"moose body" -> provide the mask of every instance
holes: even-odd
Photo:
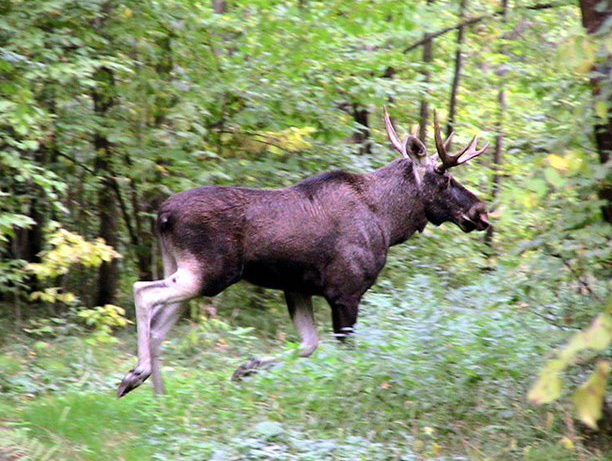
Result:
[[[164,392],[159,363],[160,344],[177,318],[181,302],[197,296],[213,296],[242,279],[263,287],[283,290],[292,319],[302,338],[301,355],[308,356],[317,348],[318,338],[312,310],[311,296],[324,296],[331,308],[334,334],[340,338],[350,334],[357,320],[359,303],[363,295],[372,285],[384,266],[389,248],[404,241],[431,221],[435,226],[451,220],[466,232],[488,228],[485,204],[447,173],[447,169],[481,153],[475,150],[476,140],[453,158],[440,151],[447,146],[441,143],[436,119],[436,144],[443,163],[437,166],[427,157],[425,147],[415,136],[409,136],[400,144],[386,112],[387,131],[394,145],[404,156],[368,174],[355,174],[341,171],[321,173],[287,188],[271,189],[219,186],[204,186],[173,195],[163,203],[158,213],[157,230],[161,244],[165,279],[152,282],[137,282],[134,287],[138,332],[139,364],[126,375],[118,390],[119,398],[140,384],[152,374],[155,392]]]
[[[427,220],[415,197],[397,201],[395,212],[401,220],[390,220],[385,195],[377,197],[381,177],[387,176],[388,188],[409,188],[409,184],[403,184],[394,170],[411,168],[410,162],[400,160],[369,175],[358,175],[340,171],[320,174],[287,188],[279,189],[257,189],[237,187],[206,186],[179,193],[169,198],[161,207],[158,220],[158,232],[165,245],[174,246],[174,251],[191,255],[205,274],[200,294],[213,297],[231,284],[243,279],[260,286],[335,299],[334,286],[339,285],[345,294],[350,279],[356,293],[368,289],[384,265],[388,248],[408,238],[412,233],[425,227]]]

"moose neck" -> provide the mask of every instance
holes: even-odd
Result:
[[[409,159],[398,159],[369,174],[370,182],[369,192],[370,198],[389,239],[389,247],[403,242],[417,231],[422,231],[427,223],[424,203],[412,170],[413,166]]]

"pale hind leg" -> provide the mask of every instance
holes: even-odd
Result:
[[[151,323],[152,313],[160,306],[179,303],[190,299],[198,295],[201,290],[201,276],[198,270],[193,266],[187,265],[182,267],[179,263],[178,269],[171,275],[160,281],[148,282],[135,282],[134,287],[138,340],[138,365],[126,375],[118,388],[117,395],[121,397],[144,382],[152,373],[151,358]]]
[[[160,358],[161,350],[161,346],[166,336],[178,320],[183,303],[175,303],[159,308],[154,314],[151,329],[151,375],[155,394],[165,394],[165,388],[161,374],[161,363]]]
[[[165,306],[161,305],[156,308],[151,317],[151,376],[155,394],[165,394],[165,388],[161,374],[161,362],[160,360],[161,346],[167,334],[178,320],[181,311],[182,303],[174,303]],[[164,277],[168,277],[174,273],[177,269],[176,261],[172,255],[168,254],[166,250],[162,247],[162,257],[163,261]]]

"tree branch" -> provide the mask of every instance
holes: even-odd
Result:
[[[488,19],[503,15],[503,9],[499,9],[492,13],[475,17],[469,18],[454,25],[439,30],[433,33],[427,35],[427,37],[415,42],[404,49],[402,53],[406,53],[415,49],[420,46],[424,45],[429,40],[436,38],[449,32],[460,28],[473,25]],[[517,10],[525,9],[528,10],[541,10],[573,5],[566,1],[557,2],[543,3],[521,7],[515,8]]]
[[[126,204],[124,200],[117,180],[113,172],[110,170],[110,176],[104,175],[102,176],[109,179],[118,201],[122,215],[128,231],[132,245],[139,245],[139,240],[138,236],[134,231]],[[95,176],[98,174],[94,170],[68,155],[58,151],[56,154],[69,160],[89,173]]]
[[[130,216],[129,212],[122,194],[119,184],[113,171],[110,170],[111,176],[109,176],[110,182],[114,191],[119,204],[120,209],[130,238],[131,243],[134,247],[134,250],[139,244],[139,236],[134,230]]]

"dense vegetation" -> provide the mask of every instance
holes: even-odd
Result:
[[[466,459],[607,459],[611,454],[612,408],[605,401],[612,329],[611,285],[612,265],[612,7],[609,0],[535,2],[526,1],[274,1],[0,0],[0,458],[14,459]],[[152,228],[157,207],[170,193],[203,184],[233,184],[279,188],[324,170],[369,171],[394,159],[381,123],[384,104],[400,126],[419,125],[420,137],[432,146],[431,112],[434,107],[462,145],[475,133],[491,142],[489,152],[456,172],[457,178],[489,203],[494,231],[466,235],[454,226],[431,227],[392,251],[384,273],[365,298],[357,334],[351,344],[339,345],[331,338],[328,306],[316,303],[323,344],[311,359],[297,359],[297,341],[280,294],[239,283],[214,299],[194,300],[164,350],[169,394],[155,400],[145,386],[119,401],[114,399],[115,384],[133,364],[135,345],[131,291],[132,282],[158,278],[162,270]],[[280,352],[283,363],[238,384],[229,381],[232,371],[249,356]]]

